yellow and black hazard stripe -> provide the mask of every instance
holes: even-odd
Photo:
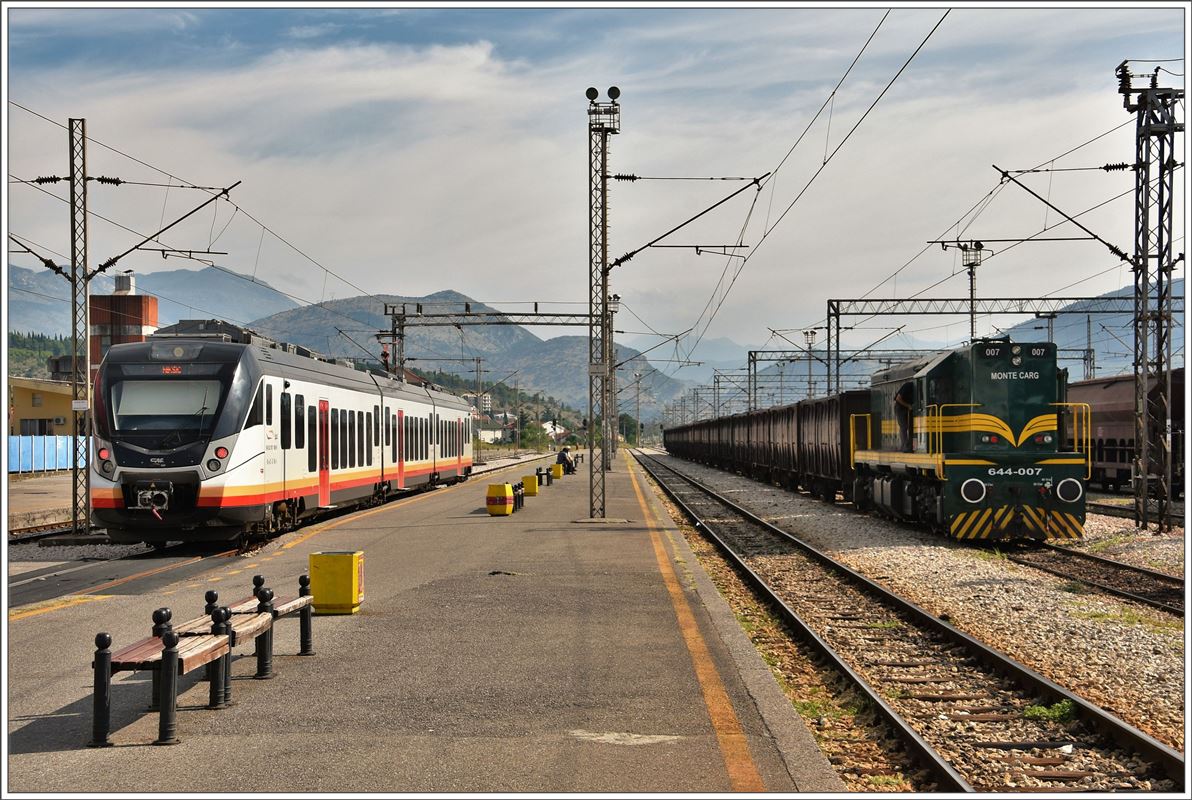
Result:
[[[955,538],[961,540],[989,539],[1006,528],[1014,517],[1013,509],[1008,506],[979,509],[969,512],[962,512],[953,519],[950,528],[951,535]]]
[[[1036,531],[1049,538],[1064,540],[1080,540],[1083,535],[1083,525],[1075,515],[1063,511],[1042,509],[1028,506],[1022,508],[1024,521],[1028,529]]]

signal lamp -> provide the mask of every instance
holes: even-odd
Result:
[[[228,450],[224,447],[220,446],[215,450],[215,454],[218,458],[222,459],[228,457]]]
[[[214,472],[220,471],[221,463],[219,460],[214,459],[210,459],[207,463],[207,467],[209,471]]]
[[[988,440],[992,443],[998,443],[1000,438],[996,435],[991,435]]]
[[[101,469],[104,473],[111,474],[114,470],[114,464],[109,460],[104,460],[101,464]]]
[[[110,451],[106,448],[100,448],[97,453],[98,457],[102,460],[107,460],[110,456]]]

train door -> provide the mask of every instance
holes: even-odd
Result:
[[[462,464],[463,460],[463,420],[460,419],[456,421],[456,461],[457,475],[462,477],[463,473],[463,468]]]
[[[319,486],[319,507],[329,507],[331,503],[331,497],[328,442],[329,438],[329,401],[321,398],[318,403],[318,464]]]
[[[406,440],[404,410],[397,410],[397,417],[396,431],[397,443],[397,455],[398,487],[405,489],[405,456]]]

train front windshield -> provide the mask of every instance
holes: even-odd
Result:
[[[154,448],[174,447],[192,442],[211,432],[220,403],[223,387],[220,381],[198,379],[158,380],[123,380],[115,382],[111,388],[111,402],[112,420],[116,437],[133,441],[141,447]]]

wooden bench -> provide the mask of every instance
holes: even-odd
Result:
[[[122,671],[152,670],[153,676],[151,710],[159,710],[159,737],[155,744],[177,744],[176,727],[177,678],[206,664],[210,688],[208,708],[225,708],[231,700],[231,649],[250,640],[256,642],[257,679],[272,678],[273,620],[297,613],[301,615],[299,655],[314,655],[311,630],[313,605],[309,576],[300,575],[298,595],[275,602],[272,590],[264,587],[265,578],[254,575],[254,596],[227,607],[218,606],[218,592],[206,592],[205,615],[175,626],[171,625],[172,611],[167,608],[155,610],[153,617],[154,624],[150,637],[127,646],[114,653],[110,652],[111,636],[104,632],[96,636],[93,730],[91,746],[110,746],[110,718],[111,674]],[[178,666],[163,668],[163,663]]]
[[[90,746],[110,746],[111,675],[118,672],[151,670],[154,676],[153,705],[159,712],[159,735],[154,744],[164,745],[177,743],[177,678],[202,666],[221,662],[230,650],[230,639],[223,624],[223,610],[213,613],[209,632],[181,637],[169,625],[173,614],[169,608],[158,608],[153,614],[154,625],[150,637],[131,644],[113,653],[110,649],[112,638],[108,633],[100,633],[94,638],[97,649],[92,665],[94,672],[94,695],[93,734]],[[222,694],[222,680],[217,678],[214,671],[209,671],[212,701]]]

